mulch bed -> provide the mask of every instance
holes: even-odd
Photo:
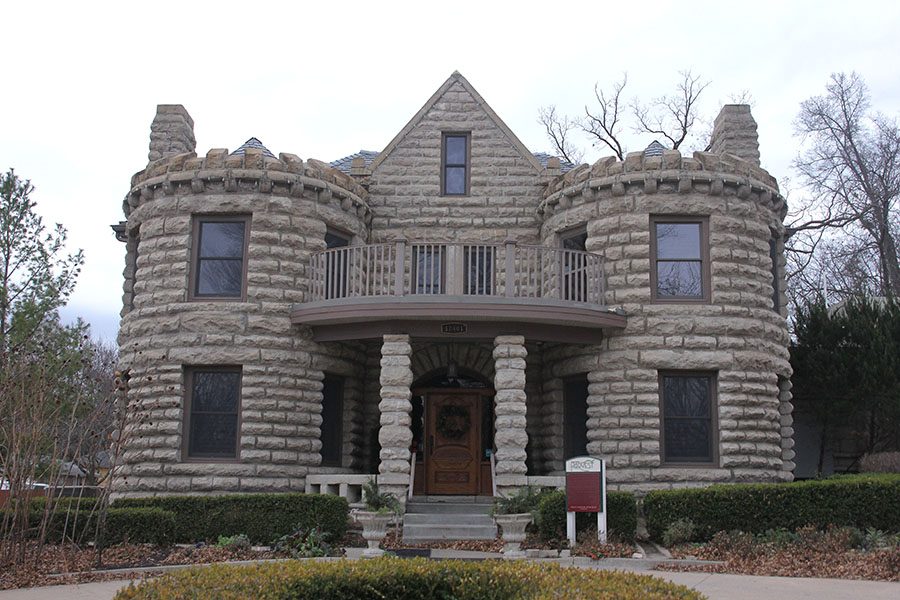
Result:
[[[36,557],[36,549],[30,549],[24,566],[19,568],[0,567],[0,590],[18,588],[134,578],[138,579],[160,575],[161,571],[137,572],[127,571],[134,568],[207,563],[229,561],[270,559],[276,557],[274,552],[245,549],[231,549],[212,546],[188,547],[162,547],[147,545],[122,544],[104,550],[101,564],[97,567],[95,550],[91,548],[76,549],[46,546],[40,556]],[[120,569],[114,573],[104,573],[92,572],[109,569]]]
[[[657,570],[723,573],[769,576],[829,578],[868,580],[900,581],[900,548],[865,551],[851,549],[817,548],[797,544],[780,547],[769,544],[760,544],[753,548],[723,548],[713,544],[680,546],[671,550],[673,558],[695,558],[705,560],[724,561],[724,564],[699,565],[678,565],[670,563],[660,565]]]

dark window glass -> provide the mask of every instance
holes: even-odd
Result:
[[[199,222],[194,295],[216,297],[241,297],[243,288],[244,256],[246,226],[247,222],[242,220],[218,221],[204,220]]]
[[[443,139],[443,162],[442,166],[443,188],[442,193],[446,195],[463,195],[467,194],[468,172],[468,135],[462,134],[458,135],[445,135]]]
[[[465,270],[464,293],[471,295],[491,295],[493,291],[493,280],[495,253],[495,248],[491,246],[466,246],[464,254],[465,264]]]
[[[342,431],[344,380],[340,377],[326,375],[323,382],[323,395],[321,433],[321,440],[322,444],[321,451],[322,465],[333,466],[340,466],[342,450]]]
[[[581,253],[586,251],[587,235],[585,231],[563,234],[560,241],[563,249],[575,252],[562,252],[563,300],[586,301],[588,296],[587,277],[587,255]]]
[[[326,248],[330,249],[332,248],[345,247],[350,245],[350,241],[347,237],[328,231],[325,236]]]
[[[587,455],[587,412],[588,382],[585,375],[577,378],[566,380],[564,388],[564,458],[566,459],[576,456]]]
[[[654,258],[656,283],[655,296],[664,299],[703,299],[705,294],[703,259],[703,224],[698,222],[656,222],[653,229],[656,251]]]
[[[443,294],[443,246],[413,246],[414,257],[415,283],[414,294]]]
[[[190,398],[189,402],[190,408],[188,440],[188,456],[196,458],[237,458],[239,401],[241,374],[240,370],[208,370],[196,369],[188,372]]]
[[[712,423],[713,415],[712,388],[714,380],[712,376],[663,375],[662,380],[662,408],[664,429],[663,434],[664,462],[696,462],[707,463],[713,461],[713,438]]]

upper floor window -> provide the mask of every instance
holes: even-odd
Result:
[[[664,301],[709,301],[709,284],[708,219],[692,217],[651,217],[651,288],[653,300]]]
[[[470,133],[445,133],[442,137],[442,166],[441,181],[442,195],[465,195],[469,193]]]
[[[243,299],[245,292],[247,246],[249,239],[250,216],[201,216],[194,219],[194,248],[191,293],[192,298],[202,298]]]
[[[185,418],[185,453],[187,458],[206,459],[238,459],[239,422],[241,387],[241,367],[192,367],[185,370],[185,385],[186,393],[184,414]]]
[[[716,378],[714,373],[660,372],[659,379],[662,430],[661,450],[663,463],[713,464],[716,460],[715,422],[716,406],[715,395]]]

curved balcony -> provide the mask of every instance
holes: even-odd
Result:
[[[602,255],[551,247],[515,244],[413,243],[400,242],[335,248],[315,253],[311,256],[309,302],[293,305],[292,322],[312,326],[316,340],[358,339],[391,332],[414,332],[418,335],[488,337],[499,332],[526,334],[535,339],[597,342],[597,328],[624,327],[625,318],[604,306],[605,281]]]

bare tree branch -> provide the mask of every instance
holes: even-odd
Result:
[[[582,126],[579,119],[573,118],[563,115],[558,115],[554,105],[539,108],[539,121],[543,126],[548,139],[552,142],[557,153],[567,161],[573,164],[579,164],[583,161],[584,152],[572,143],[570,134],[575,130],[581,129]]]
[[[599,88],[599,84],[595,84],[594,91],[599,110],[592,113],[586,105],[585,112],[586,117],[582,127],[584,131],[595,138],[594,145],[602,144],[612,150],[619,160],[624,160],[625,149],[619,138],[621,126],[620,121],[620,108],[622,92],[627,83],[627,74],[623,74],[622,80],[614,85],[609,94]]]
[[[694,76],[690,70],[679,72],[682,78],[674,95],[657,97],[648,105],[643,105],[636,101],[631,104],[632,111],[637,123],[635,127],[636,132],[662,136],[671,143],[673,149],[678,149],[691,132],[697,117],[697,102],[701,94],[708,86],[710,82],[702,82],[700,75]]]

